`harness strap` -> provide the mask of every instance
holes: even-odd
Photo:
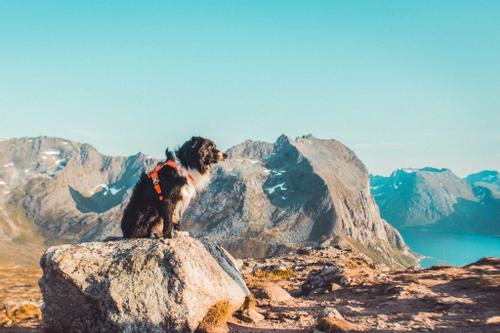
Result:
[[[183,176],[184,176],[192,181],[194,181],[193,177],[178,164],[175,162],[171,160],[170,160],[162,164],[160,162],[153,170],[149,172],[148,177],[152,180],[154,189],[158,195],[159,200],[162,201],[164,200],[164,196],[161,190],[160,181],[158,174],[158,172],[166,166],[171,167],[175,169]]]

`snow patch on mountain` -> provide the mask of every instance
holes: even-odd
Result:
[[[287,190],[286,183],[284,182],[277,185],[270,187],[269,187],[265,189],[269,194],[273,194],[278,188],[282,191],[286,191]]]
[[[281,176],[285,174],[286,172],[286,170],[284,169],[273,169],[269,171],[271,172],[270,173],[274,176]]]
[[[106,192],[107,191],[109,190],[109,189],[107,185],[105,184],[99,184],[95,186],[94,187],[90,192],[92,194],[96,193],[98,189],[104,188]]]
[[[61,155],[61,151],[57,150],[47,150],[46,152],[45,150],[43,154],[46,155],[53,156],[57,156]]]
[[[100,189],[104,189],[103,194],[103,195],[107,196],[110,192],[112,196],[117,194],[124,189],[123,187],[119,188],[118,188],[114,186],[110,186],[106,184],[99,184],[95,186],[94,187],[90,192],[91,196],[92,195],[98,192],[101,192]]]
[[[116,195],[118,193],[122,190],[122,188],[110,187],[109,190],[110,191],[112,195]]]

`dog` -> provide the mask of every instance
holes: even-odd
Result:
[[[228,156],[218,149],[213,141],[198,136],[194,136],[175,151],[175,155],[167,148],[165,153],[166,157],[165,163],[159,163],[154,170],[148,173],[143,173],[134,189],[130,200],[125,209],[121,222],[121,227],[124,238],[172,238],[174,229],[179,230],[181,219],[190,202],[200,190],[208,185],[210,178],[211,165],[224,161]]]

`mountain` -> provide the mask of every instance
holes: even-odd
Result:
[[[500,230],[500,201],[494,191],[496,187],[494,178],[492,172],[483,172],[461,179],[448,169],[428,168],[418,169],[400,169],[393,172],[389,177],[377,176],[371,176],[371,191],[380,209],[382,217],[398,229],[409,228],[428,228],[448,231],[498,234]]]
[[[469,183],[481,187],[486,188],[490,191],[495,198],[500,198],[500,175],[498,171],[485,170],[468,176],[464,179]]]
[[[230,158],[217,169],[213,180],[206,191],[196,198],[186,213],[182,224],[196,236],[209,238],[220,243],[236,256],[245,257],[262,257],[284,252],[301,246],[338,243],[346,243],[382,261],[406,265],[415,260],[398,232],[381,219],[377,206],[370,194],[368,173],[364,165],[351,150],[336,140],[321,140],[309,135],[293,140],[283,135],[273,144],[251,141],[247,141],[228,150]]]
[[[380,218],[379,211],[370,194],[368,174],[363,164],[347,147],[334,140],[320,140],[310,136],[292,140],[283,135],[274,144],[249,140],[228,150],[230,158],[224,163],[214,168],[214,177],[205,192],[200,194],[186,213],[182,226],[197,236],[210,238],[221,243],[238,256],[266,256],[306,245],[349,244],[377,259],[393,265],[409,265],[415,263],[415,258],[397,231]],[[102,155],[92,146],[58,138],[38,137],[0,141],[0,241],[7,249],[15,245],[28,246],[96,240],[121,233],[119,223],[123,209],[141,172],[158,162],[140,153],[129,157],[115,157]]]
[[[76,242],[96,239],[120,232],[118,223],[123,208],[137,179],[145,166],[155,162],[141,153],[128,157],[113,157],[101,155],[93,146],[56,138],[39,137],[6,140],[0,142],[0,239],[5,244],[4,249],[15,244],[43,247],[47,244],[67,242]]]

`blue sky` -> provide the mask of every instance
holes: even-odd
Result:
[[[373,173],[386,174],[397,167],[419,167],[428,165],[450,168],[460,175],[482,169],[500,169],[500,1],[234,1],[0,1],[0,138],[48,135],[92,143],[103,153],[127,155],[140,151],[161,157],[165,147],[178,145],[194,134],[209,136],[226,148],[247,138],[274,141],[282,132],[292,137],[310,133],[322,138],[336,138],[353,149]]]

